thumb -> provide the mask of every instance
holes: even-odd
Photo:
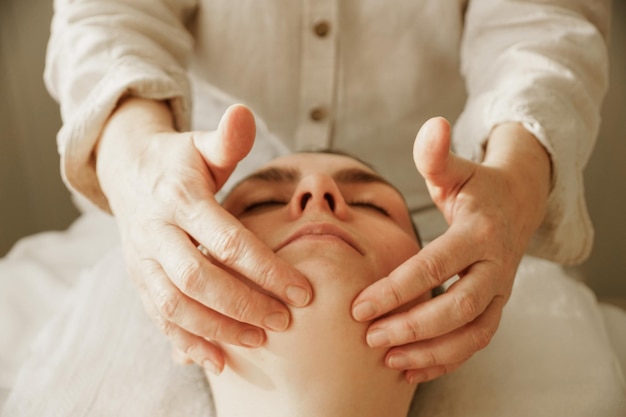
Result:
[[[253,145],[256,133],[256,129],[254,117],[250,109],[240,104],[229,106],[222,117],[216,131],[203,133],[197,133],[193,135],[193,143],[203,157],[215,181],[216,190],[220,189],[233,172],[239,162],[249,153]]]
[[[450,150],[450,126],[447,120],[441,117],[435,117],[426,121],[419,131],[414,143],[413,154],[415,164],[420,174],[424,177],[431,192],[432,197],[436,198],[434,191],[440,196],[446,195],[450,192],[461,187],[473,174],[475,167],[472,162],[456,156]]]

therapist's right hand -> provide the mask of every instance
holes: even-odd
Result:
[[[282,331],[288,328],[291,316],[285,303],[297,307],[306,306],[313,298],[312,287],[304,276],[278,257],[218,204],[214,196],[231,174],[237,164],[251,149],[255,135],[255,121],[250,110],[240,105],[231,106],[224,114],[217,130],[212,132],[175,132],[169,107],[165,103],[131,97],[123,100],[106,124],[96,149],[96,166],[99,182],[119,226],[127,268],[137,286],[147,311],[179,352],[213,373],[220,373],[224,366],[224,355],[215,342],[251,347],[261,346],[266,339],[265,330]],[[205,247],[206,256],[197,249],[198,245]]]

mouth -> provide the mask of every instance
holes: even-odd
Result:
[[[286,246],[299,239],[307,237],[324,237],[337,238],[343,241],[363,256],[365,254],[354,238],[340,227],[330,223],[309,223],[300,228],[281,243],[273,251],[277,252]]]

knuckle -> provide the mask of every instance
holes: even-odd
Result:
[[[268,289],[272,288],[272,284],[276,284],[278,283],[276,279],[272,278],[281,276],[279,275],[274,268],[274,264],[272,263],[261,262],[256,265],[254,271],[253,276],[249,278],[253,279],[256,284],[263,288]]]
[[[494,334],[494,333],[491,329],[479,327],[472,333],[472,344],[475,352],[483,349],[488,346]]]
[[[198,261],[191,259],[179,263],[174,269],[178,286],[183,293],[187,294],[191,294],[198,290],[201,281],[202,273],[202,268]]]
[[[428,368],[436,366],[438,363],[438,359],[433,349],[426,349],[423,353],[422,359],[423,363],[419,365],[423,368]]]
[[[392,301],[394,305],[398,306],[404,304],[404,297],[402,289],[399,284],[393,280],[389,280],[388,285],[384,287],[384,294],[383,299],[387,299]]]
[[[211,324],[207,331],[206,337],[212,340],[224,342],[225,341],[225,328],[221,320],[214,320]]]
[[[423,326],[420,321],[410,315],[407,320],[404,322],[404,326],[405,334],[410,337],[410,342],[414,342],[420,340],[424,337],[425,331]]]
[[[254,313],[253,308],[253,304],[250,293],[246,292],[244,296],[239,297],[235,302],[234,307],[235,309],[233,313],[236,319],[241,320],[246,319]]]
[[[158,328],[165,336],[170,336],[174,334],[175,327],[173,323],[166,319],[162,316],[158,316],[154,318],[154,320]]]
[[[152,194],[156,197],[158,201],[167,202],[175,201],[178,202],[177,209],[189,207],[189,203],[194,201],[194,197],[191,193],[190,187],[184,182],[185,176],[179,175],[161,175],[152,187]]]
[[[215,234],[215,238],[212,243],[212,254],[217,261],[223,264],[230,266],[234,265],[237,261],[243,257],[245,249],[245,238],[243,230],[234,226],[227,227],[224,227]]]
[[[475,229],[475,236],[481,243],[485,242],[491,242],[499,232],[502,228],[497,225],[501,222],[496,221],[497,216],[490,216],[492,217],[485,218],[480,222],[480,226]]]
[[[444,276],[446,272],[446,265],[443,259],[439,257],[435,256],[430,256],[422,260],[424,261],[422,266],[425,272],[426,273],[421,276],[427,280],[429,287],[433,288],[437,286],[443,282],[447,277]]]
[[[162,320],[168,322],[176,317],[179,311],[182,300],[182,298],[173,292],[163,291],[156,296],[154,301],[157,308],[160,313]]]
[[[466,294],[456,295],[454,297],[455,308],[458,319],[464,323],[469,322],[475,318],[480,314],[480,302],[479,298],[476,294],[472,293],[464,293]]]
[[[254,313],[252,310],[252,301],[251,297],[250,290],[243,292],[245,293],[228,300],[228,304],[224,306],[224,310],[227,314],[227,315],[236,320],[241,321],[245,320],[249,315]]]

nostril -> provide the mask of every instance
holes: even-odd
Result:
[[[306,193],[302,195],[300,205],[301,210],[304,210],[308,202],[311,198],[312,197],[311,193]]]
[[[331,211],[334,211],[335,209],[335,204],[334,197],[329,193],[325,193],[324,196],[324,198],[327,202]]]
[[[313,198],[313,194],[309,192],[305,192],[307,193],[302,194],[300,198],[300,208],[303,212],[307,205]],[[336,204],[334,196],[330,193],[324,193],[323,198],[326,203],[331,211],[335,211]]]

